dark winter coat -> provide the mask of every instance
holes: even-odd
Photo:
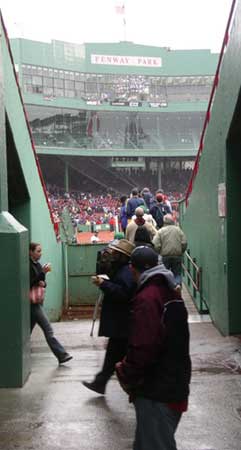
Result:
[[[37,286],[39,285],[39,281],[44,281],[45,283],[45,277],[46,277],[45,273],[42,268],[42,265],[38,262],[33,262],[33,261],[30,257],[30,288],[34,287],[32,286]]]
[[[163,264],[148,270],[142,274],[137,292],[133,301],[133,309],[130,330],[131,330],[127,355],[117,370],[118,377],[123,385],[128,386],[128,390],[135,396],[139,396],[167,403],[174,403],[186,401],[188,397],[191,372],[191,363],[189,353],[189,331],[187,319],[187,312],[183,301],[173,289],[168,286],[169,279],[162,270]]]
[[[129,199],[127,203],[127,217],[128,219],[132,218],[132,217],[135,213],[136,208],[143,205],[145,208],[145,203],[143,198],[137,197],[134,196]]]
[[[125,230],[127,226],[128,221],[127,216],[127,207],[126,205],[122,205],[120,211],[120,219],[122,230]]]
[[[150,212],[150,213],[155,220],[157,224],[157,227],[160,228],[163,226],[163,220],[165,215],[171,213],[171,210],[169,206],[163,203],[157,203],[151,207]]]
[[[152,202],[153,202],[153,196],[150,191],[148,192],[143,192],[142,195],[146,205],[148,209],[149,210],[150,210]]]
[[[129,328],[130,301],[133,296],[136,286],[131,272],[128,265],[124,265],[118,269],[114,276],[109,280],[105,280],[100,287],[104,295],[102,305],[100,321],[99,334],[100,336],[113,337],[128,337]]]

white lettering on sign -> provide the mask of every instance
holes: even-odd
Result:
[[[162,65],[162,59],[159,57],[155,57],[133,56],[129,56],[107,55],[101,55],[91,54],[91,63],[93,64],[112,65],[129,66],[150,67],[161,67]]]

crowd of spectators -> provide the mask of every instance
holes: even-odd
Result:
[[[110,194],[90,193],[86,193],[78,191],[73,191],[67,192],[55,185],[47,185],[47,191],[49,203],[52,210],[55,222],[59,222],[61,219],[61,215],[64,209],[67,208],[74,226],[83,225],[97,225],[108,224],[112,230],[114,226],[114,218],[120,215],[121,202],[119,197]],[[178,202],[183,196],[183,194],[179,192],[167,192],[168,199],[172,202],[175,208]]]
[[[94,195],[90,193],[85,193],[76,191],[66,192],[62,189],[55,186],[48,185],[47,188],[49,203],[53,212],[54,218],[58,222],[65,207],[68,209],[71,218],[74,225],[88,225],[92,223],[97,224],[112,224],[112,218],[118,214],[119,198],[114,197],[110,194],[104,195]]]

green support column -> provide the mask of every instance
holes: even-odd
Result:
[[[67,192],[68,194],[69,190],[69,167],[68,163],[65,162],[65,184],[64,182],[65,188],[65,192]]]
[[[0,352],[1,358],[0,381],[0,387],[22,387],[30,372],[30,337],[29,302],[28,298],[29,288],[29,284],[28,275],[29,271],[28,254],[28,233],[26,229],[14,219],[12,215],[7,212],[2,212],[0,215],[0,246],[1,250],[0,259],[0,285],[2,290],[1,299],[0,334]]]
[[[162,187],[162,162],[159,160],[157,160],[157,174],[158,188],[161,189]]]
[[[1,44],[0,47],[0,211],[8,211],[8,201],[7,178],[7,170],[6,151],[6,147],[5,124],[5,111],[3,101],[3,78],[2,65]]]
[[[29,303],[28,299],[29,283],[28,248],[28,233],[27,229],[17,222],[14,218],[8,211],[8,194],[6,152],[6,135],[5,112],[3,92],[2,47],[2,37],[0,37],[0,250],[0,275],[1,297],[0,334],[0,356],[1,360],[0,369],[0,387],[19,387],[23,385],[30,371],[30,348]]]

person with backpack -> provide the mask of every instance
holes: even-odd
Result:
[[[163,224],[163,220],[165,215],[171,213],[170,207],[163,201],[164,199],[163,195],[161,193],[157,193],[156,196],[156,204],[154,204],[150,210],[150,214],[152,215],[155,220],[157,224],[157,228],[159,229],[162,228]]]
[[[141,192],[142,198],[144,199],[146,206],[149,212],[151,205],[151,204],[153,197],[152,193],[151,193],[149,188],[147,187],[145,187]]]
[[[142,207],[137,207],[135,210],[135,216],[132,220],[128,225],[126,229],[126,239],[133,243],[134,243],[135,239],[135,235],[138,228],[138,227],[142,226],[145,227],[148,232],[150,236],[151,241],[155,235],[157,230],[154,228],[152,224],[145,221],[144,216],[144,211]]]

